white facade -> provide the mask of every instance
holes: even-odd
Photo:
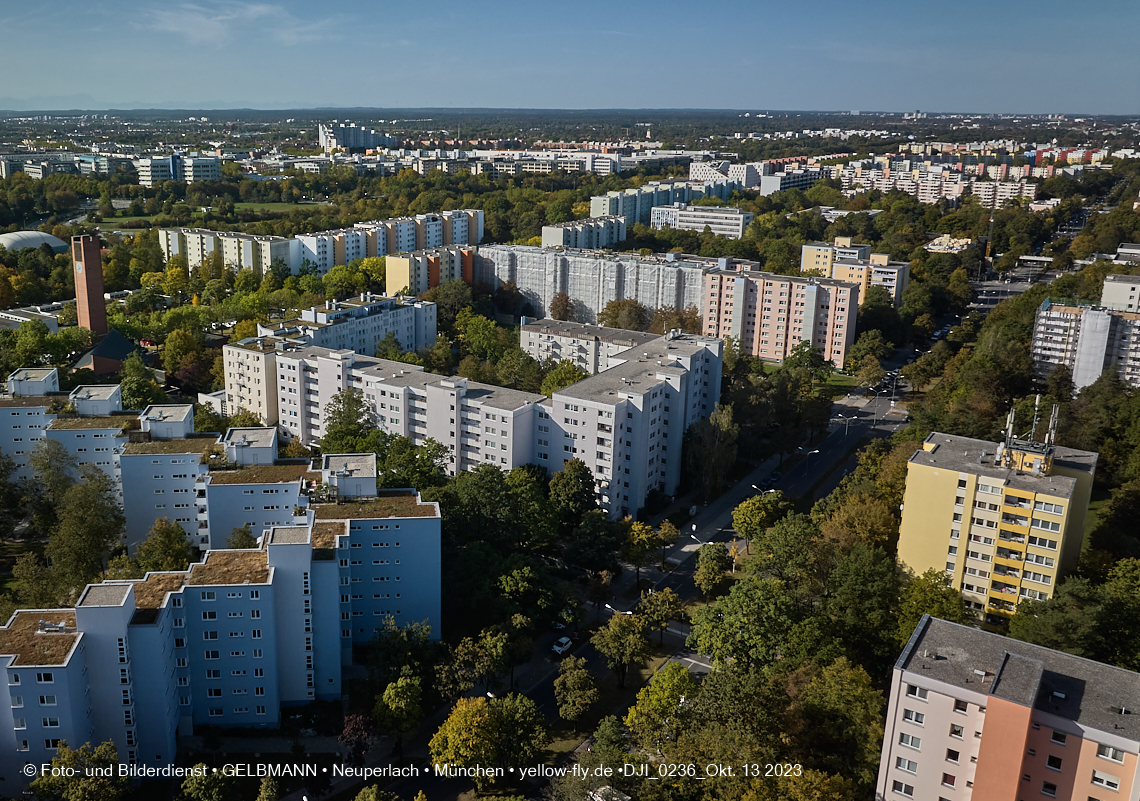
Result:
[[[277,422],[277,408],[276,385],[273,379],[275,359],[275,339],[259,337],[246,339],[223,346],[223,359],[225,375],[225,407],[232,413],[242,409],[254,413],[263,424],[271,425]]]
[[[550,319],[520,326],[520,348],[539,362],[569,360],[591,376],[627,361],[619,356],[632,348],[652,343],[660,339],[660,335]]]
[[[343,301],[329,300],[324,305],[304,310],[298,318],[268,325],[258,324],[258,337],[286,338],[307,344],[336,349],[349,349],[361,354],[374,354],[377,345],[390,333],[394,333],[402,351],[413,351],[432,346],[436,339],[436,305],[432,302],[374,296],[370,293],[364,293],[358,298]]]
[[[79,415],[105,416],[122,411],[121,386],[117,384],[107,385],[82,385],[74,389],[69,395],[69,403]]]
[[[177,254],[183,256],[190,268],[200,265],[205,257],[215,252],[220,252],[226,265],[235,270],[250,269],[261,276],[267,273],[275,261],[280,261],[295,271],[300,262],[300,240],[281,237],[254,235],[237,232],[219,232],[206,229],[181,228],[177,229],[159,229],[159,241],[166,261]]]
[[[625,240],[626,236],[626,227],[625,218],[620,216],[604,216],[570,221],[554,225],[543,226],[541,243],[543,248],[554,247],[577,249],[600,249],[609,248]]]
[[[31,455],[38,441],[44,438],[44,430],[55,417],[55,405],[44,397],[16,397],[5,395],[0,397],[0,452],[12,458],[17,466],[12,479],[30,479],[33,475],[30,460]]]
[[[652,209],[651,216],[651,227],[659,229],[668,227],[677,230],[689,230],[703,232],[707,226],[713,234],[735,239],[741,238],[754,215],[735,208],[724,208],[705,206],[692,206],[680,203],[676,203],[669,206],[659,206]]]
[[[146,407],[139,418],[141,422],[141,429],[155,439],[183,439],[194,432],[193,404],[155,404]]]
[[[125,517],[124,542],[132,552],[146,537],[156,520],[164,517],[180,525],[186,532],[191,544],[200,547],[209,547],[208,537],[199,536],[196,481],[199,475],[208,472],[208,466],[202,462],[204,452],[213,447],[216,441],[213,437],[143,442],[129,442],[122,445],[114,458],[117,463]]]
[[[575,321],[596,322],[598,315],[610,301],[631,298],[652,309],[669,306],[679,309],[702,306],[704,264],[671,254],[652,256],[583,251],[562,251],[515,245],[490,245],[480,249],[474,260],[474,280],[494,288],[512,280],[539,315],[546,315],[555,294],[565,291],[575,304]]]
[[[738,181],[721,178],[703,181],[672,181],[650,182],[640,187],[610,192],[605,195],[591,197],[590,217],[623,216],[628,227],[638,223],[649,225],[651,221],[651,210],[655,207],[689,202],[704,197],[714,197],[727,201],[732,192],[743,187]]]
[[[10,374],[7,380],[7,393],[13,396],[44,396],[50,392],[59,392],[58,375],[56,368],[21,368]]]

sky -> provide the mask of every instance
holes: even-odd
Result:
[[[1036,0],[811,0],[701,0],[526,2],[487,0],[412,2],[345,0],[249,2],[234,0],[59,0],[52,3],[0,0],[4,47],[0,48],[0,109],[212,108],[679,108],[1124,114],[1140,114],[1140,50],[1133,42],[1140,20],[1138,0]]]

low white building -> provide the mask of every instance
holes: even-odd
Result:
[[[733,239],[741,238],[754,215],[736,208],[731,208],[708,206],[692,206],[680,203],[667,206],[659,206],[652,209],[651,226],[656,229],[666,228],[703,232],[707,226],[713,234]]]
[[[359,297],[342,301],[328,300],[324,305],[303,310],[300,317],[267,325],[258,324],[258,337],[286,338],[308,344],[337,349],[349,349],[361,354],[372,354],[389,332],[394,334],[402,350],[413,351],[433,345],[436,339],[436,305],[431,302],[405,298],[392,298],[363,293]]]
[[[82,385],[75,388],[69,395],[69,403],[78,415],[105,416],[122,411],[122,398],[120,384],[108,384],[106,385]]]
[[[520,326],[520,348],[537,361],[570,361],[591,376],[627,361],[619,355],[642,345],[646,345],[660,339],[661,335],[551,319],[546,319]]]
[[[13,397],[28,396],[43,396],[49,393],[59,391],[58,373],[55,367],[50,368],[20,368],[9,375],[7,381],[7,393]]]
[[[541,237],[542,248],[555,247],[578,249],[601,249],[610,248],[626,239],[626,225],[625,218],[620,216],[600,216],[543,226]]]

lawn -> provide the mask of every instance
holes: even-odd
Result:
[[[265,212],[286,212],[298,209],[299,205],[294,203],[272,202],[235,202],[234,205],[235,210],[239,210],[250,209]]]

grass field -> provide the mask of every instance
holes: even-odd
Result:
[[[300,208],[298,204],[278,202],[237,202],[233,204],[236,210],[249,209],[266,212],[286,212]]]

